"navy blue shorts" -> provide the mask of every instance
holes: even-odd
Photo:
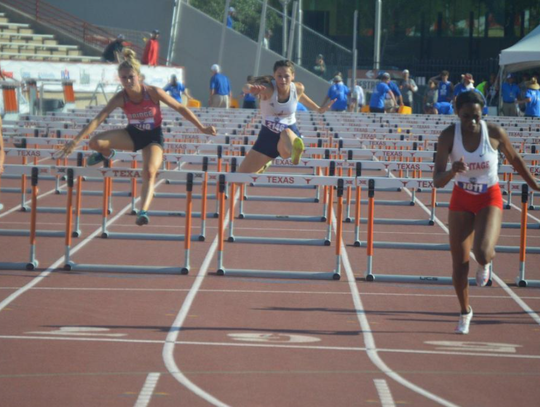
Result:
[[[128,125],[125,130],[127,131],[134,144],[134,151],[140,150],[151,144],[158,144],[164,149],[164,139],[161,126],[151,130],[140,130],[132,125]]]
[[[277,147],[278,143],[280,139],[280,133],[276,133],[272,131],[263,125],[259,133],[256,141],[252,148],[252,149],[273,159],[278,157],[279,153]],[[286,127],[293,131],[298,137],[302,137],[295,123],[291,125]]]

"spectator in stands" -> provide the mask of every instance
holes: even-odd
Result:
[[[349,104],[349,111],[352,112],[360,112],[365,103],[365,95],[363,89],[360,85],[360,80],[356,80],[357,84],[354,86],[354,90],[351,94]]]
[[[540,117],[540,86],[538,82],[538,78],[533,76],[529,83],[527,92],[525,93],[525,97],[517,103],[523,104],[526,106],[525,113],[525,117]]]
[[[413,108],[413,93],[417,92],[418,88],[414,80],[410,78],[409,70],[405,69],[402,73],[402,79],[399,88],[403,96],[403,105]]]
[[[178,80],[176,75],[171,75],[170,82],[162,89],[166,92],[170,94],[170,96],[180,103],[182,103],[182,95],[185,95],[188,99],[192,99],[188,91],[182,83]]]
[[[269,44],[271,38],[273,34],[272,30],[268,29],[265,32],[265,34],[263,40],[263,47],[266,49],[270,49]]]
[[[390,80],[390,74],[384,72],[380,77],[380,83],[376,87],[373,92],[371,96],[370,103],[370,112],[375,113],[385,113],[385,102],[387,95],[396,103],[394,94],[390,90],[389,84]]]
[[[520,95],[520,90],[519,86],[515,82],[515,78],[513,74],[508,74],[505,81],[502,86],[502,99],[503,101],[502,112],[504,116],[518,116],[517,102]]]
[[[503,154],[510,164],[529,186],[533,190],[540,192],[540,188],[521,157],[514,149],[505,130],[498,125],[482,121],[482,109],[484,101],[480,92],[469,91],[460,93],[456,101],[456,110],[459,120],[442,131],[438,141],[433,178],[433,183],[436,188],[443,188],[454,178],[454,184],[448,212],[449,239],[452,262],[452,280],[461,310],[458,325],[454,332],[458,334],[468,334],[473,312],[469,302],[469,283],[470,253],[473,252],[478,266],[476,273],[476,285],[480,287],[487,285],[490,278],[490,264],[495,255],[495,247],[500,234],[503,212],[503,202],[498,175],[499,152]],[[448,170],[449,160],[451,165]]]
[[[229,9],[227,17],[227,27],[232,29],[233,27],[234,19],[232,18],[236,16],[235,15],[236,11],[234,7],[229,7]]]
[[[435,80],[430,79],[428,83],[428,88],[424,96],[423,102],[424,106],[424,111],[427,115],[428,114],[427,110],[432,108],[431,107],[436,103],[437,103],[438,97],[438,91],[437,84]]]
[[[307,112],[309,111],[305,105],[303,105],[300,101],[299,103],[298,101],[297,106],[296,112]]]
[[[209,107],[229,108],[230,101],[232,98],[230,83],[228,77],[221,73],[219,65],[215,64],[210,68],[213,74],[210,81],[210,90]]]
[[[254,78],[252,82],[244,85],[243,91],[260,97],[260,109],[263,122],[257,140],[240,165],[238,172],[243,173],[260,173],[265,171],[271,164],[273,160],[279,156],[285,159],[290,158],[293,165],[298,165],[304,150],[304,144],[296,124],[297,103],[301,102],[308,108],[323,114],[331,105],[320,107],[306,95],[304,85],[294,81],[295,74],[294,65],[290,60],[281,60],[274,63],[273,74]]]
[[[242,108],[247,109],[256,109],[256,98],[253,94],[242,91],[243,100],[243,104]],[[253,79],[253,76],[249,75],[247,78],[247,83],[252,83]]]
[[[455,107],[455,100],[459,94],[469,91],[473,91],[478,93],[483,98],[484,102],[482,114],[487,115],[488,111],[487,103],[486,99],[482,92],[478,91],[474,86],[474,82],[473,75],[468,73],[462,75],[462,82],[455,86],[454,91],[454,101],[453,103]]]
[[[159,32],[157,29],[152,31],[151,38],[147,42],[143,54],[142,60],[142,64],[152,66],[157,66],[159,57]]]
[[[453,102],[453,84],[449,80],[449,73],[447,70],[443,70],[440,74],[429,79],[436,82],[438,90],[438,97],[437,102]]]
[[[122,52],[124,48],[123,43],[125,36],[121,34],[115,40],[108,44],[104,51],[102,55],[102,60],[105,62],[120,63],[122,59]]]
[[[80,141],[95,131],[102,122],[117,108],[121,108],[127,116],[128,124],[126,128],[106,131],[93,136],[90,140],[89,147],[97,152],[88,157],[87,165],[94,165],[114,157],[116,149],[135,151],[142,150],[143,163],[142,172],[141,206],[135,223],[140,226],[148,224],[149,220],[147,212],[152,200],[156,175],[162,164],[164,143],[161,126],[162,118],[160,103],[164,103],[179,113],[203,133],[211,135],[216,135],[216,129],[212,126],[204,126],[193,112],[175,100],[160,88],[145,85],[140,83],[140,63],[136,60],[134,51],[125,48],[124,52],[125,60],[118,66],[118,73],[123,89],[115,95],[94,119],[82,129],[76,137],[58,152],[57,158],[68,156],[74,151]]]
[[[342,112],[347,110],[350,91],[348,87],[343,83],[341,76],[335,76],[333,79],[333,83],[328,90],[327,94],[321,106],[325,106],[329,100],[334,100],[331,110],[334,111],[338,111]]]
[[[325,75],[326,71],[326,67],[323,55],[319,54],[316,59],[315,64],[313,68],[314,73],[319,76],[322,77]]]

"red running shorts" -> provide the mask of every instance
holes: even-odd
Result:
[[[480,194],[473,194],[454,184],[449,206],[449,210],[454,211],[458,211],[471,212],[476,215],[481,210],[489,206],[497,206],[502,212],[503,208],[503,203],[502,194],[499,185],[496,184],[488,188],[487,192]]]

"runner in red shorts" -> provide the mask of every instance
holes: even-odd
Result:
[[[495,246],[500,234],[502,219],[502,197],[498,182],[498,155],[500,150],[508,161],[531,188],[536,191],[540,190],[539,185],[529,171],[520,155],[514,150],[504,129],[495,124],[487,123],[481,120],[484,102],[477,92],[470,91],[460,94],[456,101],[456,111],[460,121],[443,130],[439,138],[433,178],[435,187],[443,187],[455,177],[454,189],[452,194],[448,221],[450,234],[450,245],[453,267],[453,283],[461,308],[461,314],[455,333],[467,334],[473,313],[469,300],[468,290],[469,256],[471,248],[478,264],[476,280],[478,286],[485,286],[489,279],[489,265],[495,255]],[[452,163],[451,170],[446,170],[449,157]]]

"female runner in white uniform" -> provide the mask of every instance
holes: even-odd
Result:
[[[304,86],[300,83],[294,83],[294,66],[292,62],[287,60],[281,60],[274,64],[273,76],[267,76],[255,78],[252,83],[245,84],[242,92],[260,96],[260,104],[261,112],[264,122],[255,144],[246,156],[239,168],[238,172],[247,173],[257,173],[265,170],[273,159],[279,156],[285,159],[291,158],[293,164],[297,165],[304,150],[304,145],[296,125],[296,118],[295,114],[298,101],[313,110],[323,113],[328,110],[333,103],[321,108],[304,93]]]
[[[502,197],[498,182],[498,170],[497,159],[499,150],[503,153],[508,161],[528,185],[537,192],[540,188],[521,157],[514,149],[504,129],[497,125],[482,121],[483,98],[475,91],[460,93],[456,100],[456,110],[460,122],[445,128],[439,138],[433,178],[435,188],[443,187],[455,177],[455,183],[450,204],[448,221],[450,245],[453,267],[453,283],[461,308],[461,314],[455,333],[467,334],[473,313],[469,303],[468,291],[469,255],[471,248],[478,264],[476,280],[478,286],[485,286],[489,279],[489,265],[495,255],[495,246],[499,237],[502,220]],[[451,170],[446,170],[449,157],[452,163]]]

